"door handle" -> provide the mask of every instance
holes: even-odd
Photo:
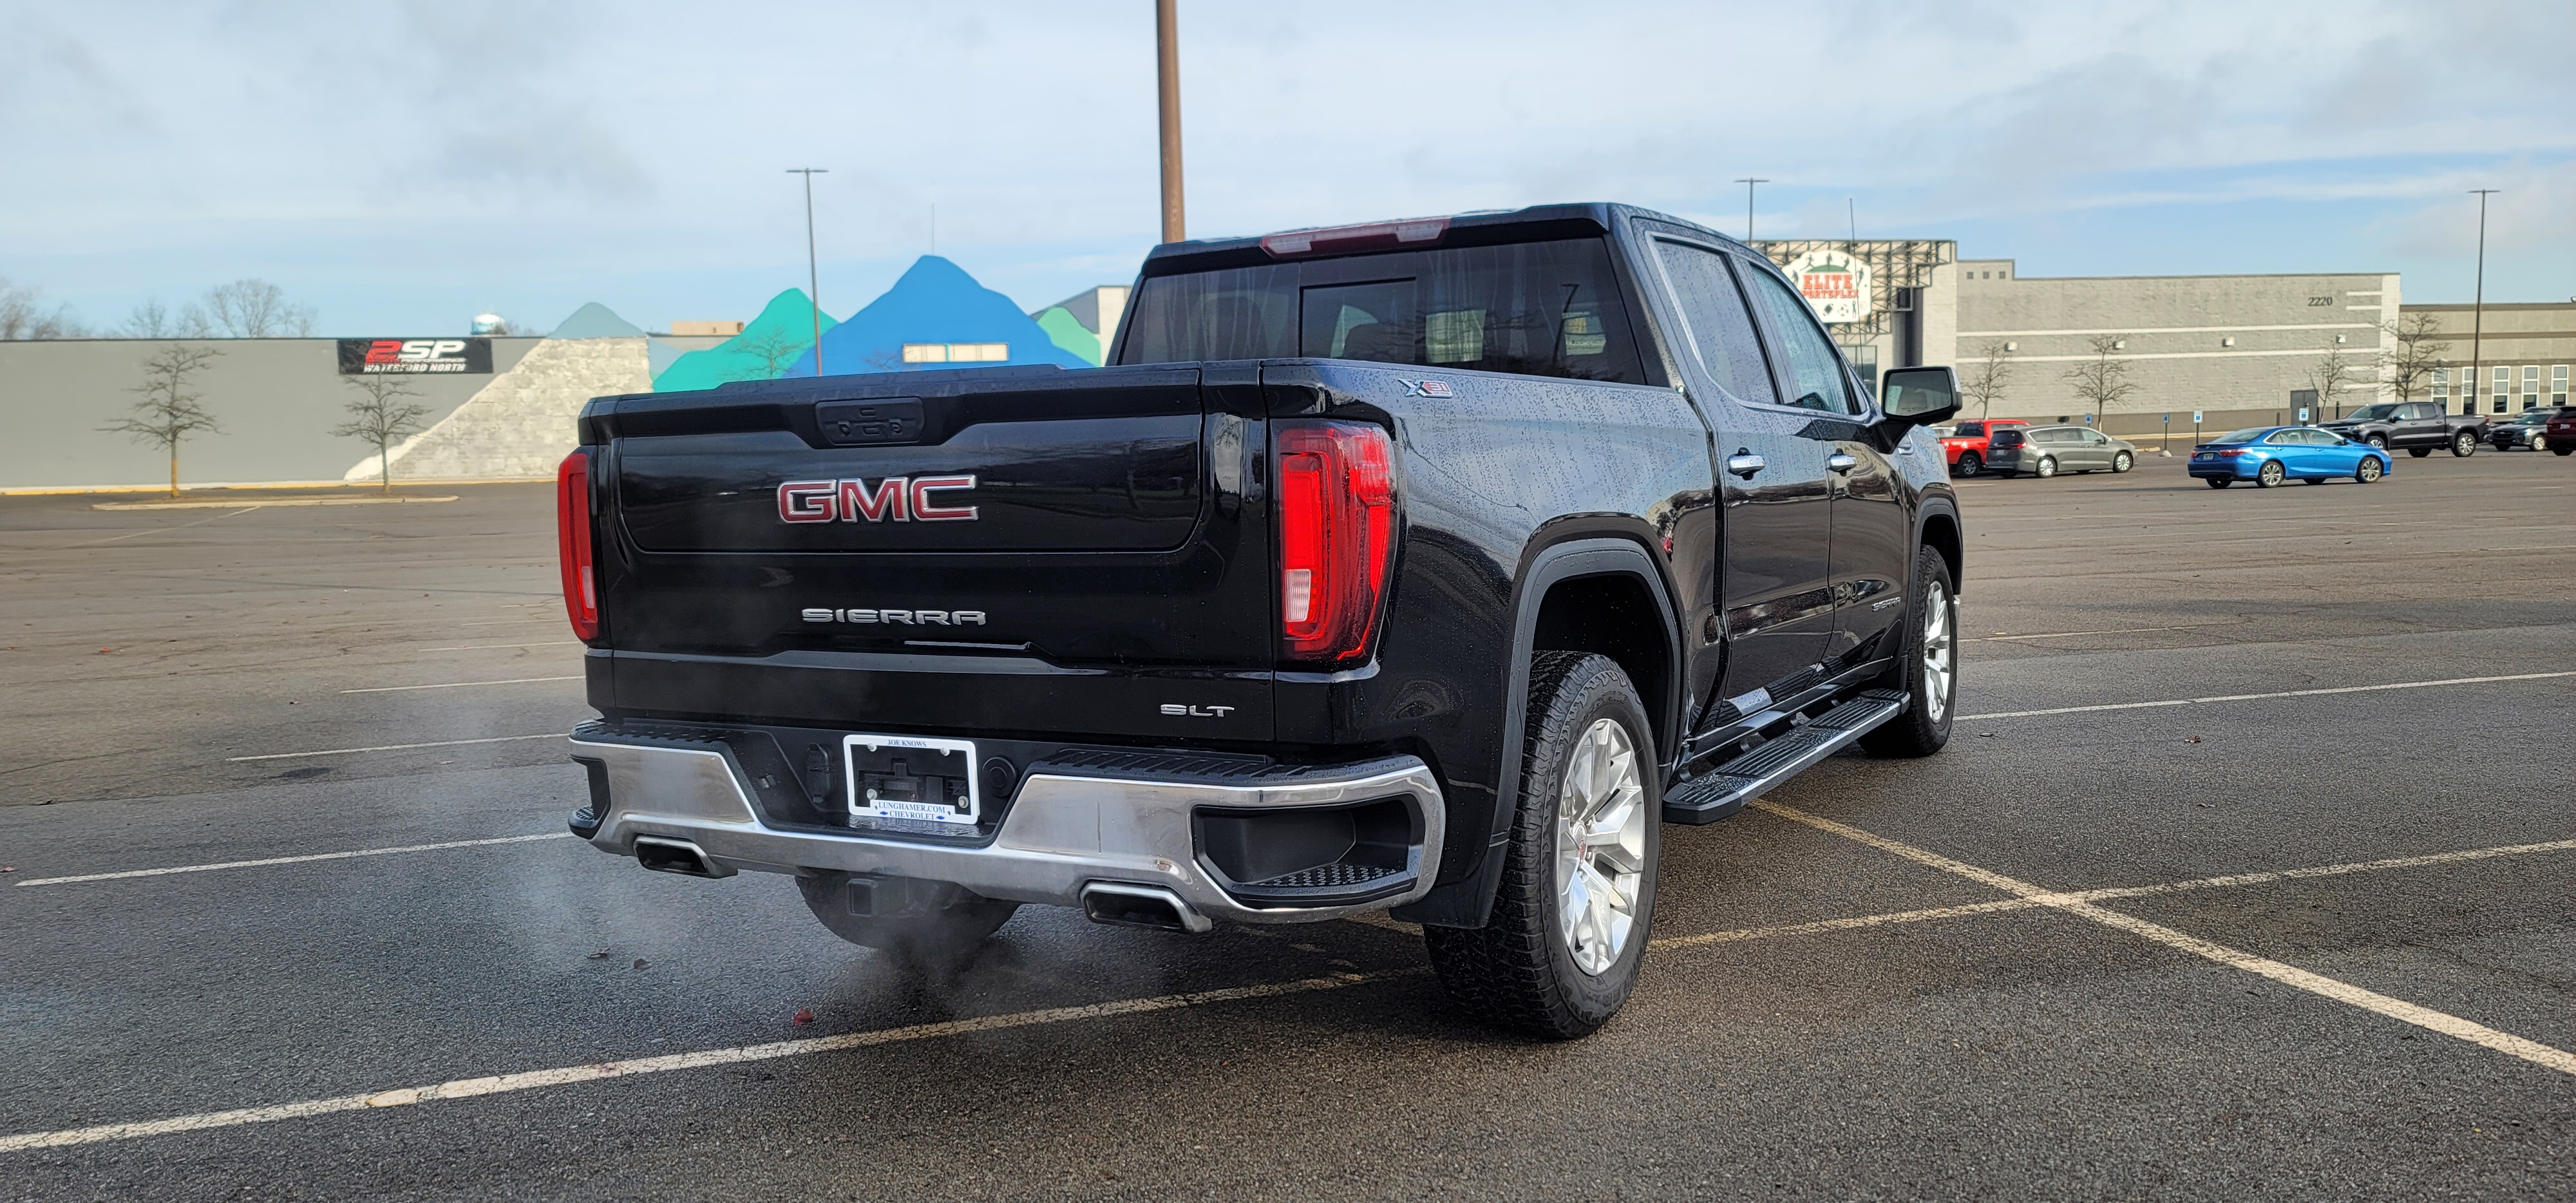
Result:
[[[1827,457],[1826,466],[1832,471],[1839,473],[1849,473],[1858,466],[1859,460],[1850,454],[1837,452]]]
[[[1767,467],[1767,461],[1761,456],[1742,449],[1728,458],[1725,466],[1727,472],[1748,479]]]

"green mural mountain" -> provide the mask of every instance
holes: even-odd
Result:
[[[815,310],[802,290],[791,288],[777,294],[739,334],[714,347],[682,354],[652,381],[657,393],[712,388],[732,381],[776,379],[811,348],[815,333]],[[820,327],[827,331],[840,324],[827,313],[820,315]]]

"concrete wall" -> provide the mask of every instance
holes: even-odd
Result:
[[[2476,410],[2490,417],[2568,402],[2568,375],[2576,363],[2576,302],[2486,304],[2481,317],[2467,304],[2405,305],[2404,314],[2431,314],[2451,346],[2440,357],[2452,367],[2437,370],[2430,395],[2456,414],[2467,396],[2463,386],[2475,355],[2480,377]],[[2503,389],[2498,389],[2497,369],[2504,369]]]
[[[1990,344],[2009,343],[2012,378],[1991,414],[2056,421],[2087,412],[2064,374],[2093,355],[2089,340],[2098,335],[2126,341],[2118,355],[2138,389],[2106,422],[2114,431],[2157,426],[2156,415],[2171,412],[2182,426],[2193,409],[2205,410],[2214,430],[2220,413],[2293,421],[2289,395],[2332,348],[2362,377],[2339,402],[2342,409],[2390,397],[2386,386],[2375,382],[2378,356],[2395,350],[2395,340],[2378,329],[2381,319],[2397,317],[2401,300],[2399,277],[2393,273],[2247,276],[2074,278],[2022,278],[2010,260],[1963,260],[1958,264],[1957,363],[1964,383],[1986,362]]]
[[[138,396],[125,390],[142,383],[141,363],[169,344],[159,340],[0,341],[0,489],[148,486],[166,483],[167,461],[163,450],[99,428],[128,415]],[[357,395],[337,370],[336,345],[332,339],[192,339],[222,352],[199,381],[202,403],[223,427],[184,442],[179,456],[182,481],[189,484],[337,481],[371,448],[327,433],[346,419],[345,404]],[[540,339],[494,338],[494,375],[408,377],[435,422],[520,361]]]

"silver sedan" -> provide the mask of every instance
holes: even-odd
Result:
[[[2025,474],[2049,478],[2064,473],[2103,471],[2123,474],[2134,467],[2138,452],[2133,444],[2082,425],[2058,425],[1999,431],[1990,442],[1986,463],[1989,469],[2006,478]]]

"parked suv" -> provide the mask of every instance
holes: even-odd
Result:
[[[2028,428],[2027,419],[1980,419],[1960,422],[1940,440],[1951,475],[1962,477],[1974,477],[1980,474],[1988,460],[1990,437],[2000,430]]]
[[[2556,409],[2543,430],[2543,443],[2554,454],[2564,456],[2576,453],[2576,408],[2563,407]]]
[[[1789,280],[1761,253],[1701,226],[1621,205],[1571,205],[1159,246],[1147,258],[1107,367],[951,369],[729,384],[710,391],[602,397],[586,406],[559,487],[564,591],[599,717],[571,734],[592,791],[573,833],[645,868],[717,879],[752,869],[787,875],[835,934],[916,961],[960,958],[1028,903],[1078,907],[1095,921],[1197,932],[1217,921],[1299,924],[1386,908],[1422,926],[1431,964],[1459,1005],[1540,1037],[1578,1037],[1606,1021],[1630,994],[1650,940],[1661,822],[1711,823],[1848,745],[1900,759],[1939,751],[1951,732],[1962,542],[1960,513],[1927,424],[1957,411],[1950,368],[1893,369],[1873,397]]]
[[[2006,478],[2024,474],[2048,478],[2064,473],[2103,471],[2124,473],[2135,467],[2135,446],[2085,426],[2063,425],[2028,428],[2008,442],[1998,436],[1991,445],[1989,465]]]

